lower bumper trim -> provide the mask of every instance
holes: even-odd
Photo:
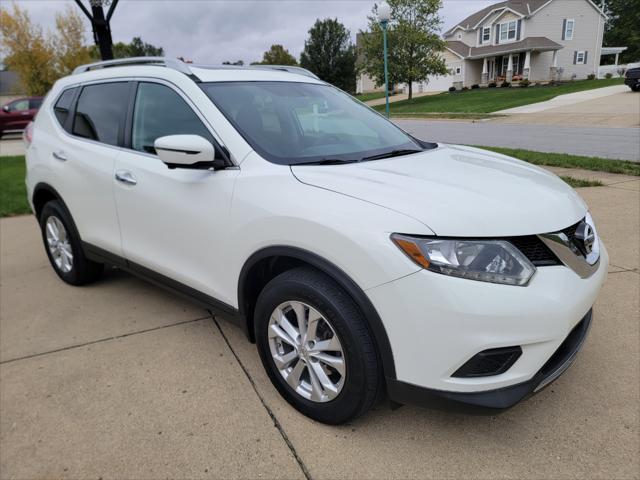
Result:
[[[510,408],[531,395],[538,392],[550,384],[569,368],[585,341],[591,324],[592,316],[591,309],[569,334],[565,340],[538,373],[529,381],[510,386],[492,390],[476,392],[454,392],[430,389],[393,379],[387,379],[387,391],[390,398],[397,403],[429,406],[435,408],[485,414],[495,414]]]

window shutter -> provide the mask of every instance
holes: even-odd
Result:
[[[483,30],[482,26],[479,30],[479,44],[481,45],[483,42]]]
[[[587,63],[588,51],[585,51],[584,54],[584,64],[586,65]]]
[[[576,65],[577,63],[577,58],[578,52],[576,51],[574,51],[574,59],[573,64]]]
[[[496,44],[499,44],[500,42],[500,24],[496,25]]]
[[[520,40],[521,38],[521,31],[522,21],[523,20],[519,19],[517,25],[517,40]]]
[[[565,19],[563,20],[562,33],[562,39],[563,41],[566,40],[566,31],[567,19]]]

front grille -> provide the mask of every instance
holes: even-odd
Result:
[[[562,264],[553,252],[535,235],[528,236],[512,237],[507,240],[511,243],[523,253],[531,262],[535,266],[545,266],[560,265]]]
[[[640,68],[635,68],[627,70],[626,74],[626,78],[629,79],[640,79]]]
[[[577,228],[580,223],[580,222],[576,223],[576,224],[566,228],[562,230],[562,234],[563,232],[573,244],[575,238],[575,234],[577,230]]]

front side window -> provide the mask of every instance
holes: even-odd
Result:
[[[196,114],[182,98],[172,89],[164,85],[153,83],[139,83],[134,110],[132,137],[132,149],[140,151],[155,154],[154,142],[157,138],[168,135],[189,134],[202,136],[213,144],[214,140],[211,134]]]
[[[29,108],[29,103],[28,99],[24,99],[22,100],[18,100],[9,104],[9,107],[10,111],[21,111],[28,110]]]
[[[125,82],[108,83],[89,85],[83,88],[77,103],[72,133],[77,136],[101,142],[110,145],[118,146],[118,137],[125,119],[128,105],[129,85]]]
[[[259,81],[255,82],[217,82],[200,84],[204,91],[253,148],[265,158],[275,163],[290,165],[323,161],[360,161],[372,156],[387,155],[403,150],[423,150],[419,144],[392,123],[348,95],[331,86],[318,84],[286,82]]]

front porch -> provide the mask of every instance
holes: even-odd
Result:
[[[476,68],[470,71],[480,71],[480,76],[469,80],[482,86],[486,86],[492,83],[500,84],[505,82],[517,84],[522,81],[550,82],[558,79],[558,50],[549,51],[543,54],[550,58],[544,59],[536,58],[537,62],[532,62],[532,56],[540,57],[544,52],[535,52],[531,50],[513,52],[496,56],[487,56],[480,59],[468,60],[477,64]],[[532,68],[533,63],[538,66],[535,72]]]

